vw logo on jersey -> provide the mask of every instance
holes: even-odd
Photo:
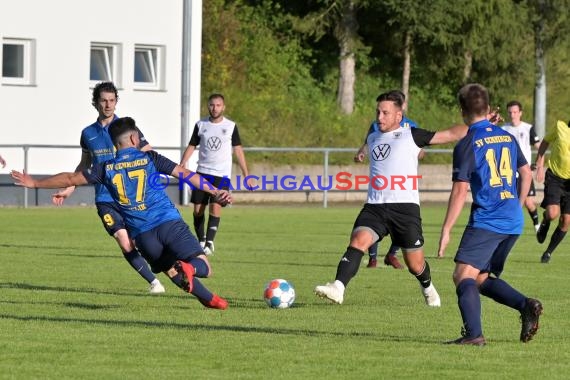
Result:
[[[391,150],[391,148],[389,144],[382,144],[375,146],[373,150],[372,151],[372,158],[376,161],[382,161],[386,159],[390,154]]]
[[[222,143],[221,139],[216,136],[212,136],[214,137],[210,137],[207,141],[207,146],[209,150],[214,151],[218,151],[221,147]]]

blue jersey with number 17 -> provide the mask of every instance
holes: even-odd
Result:
[[[466,136],[458,142],[453,153],[453,171],[452,178],[454,182],[459,181],[470,183],[473,200],[468,226],[480,228],[503,234],[521,234],[524,222],[522,209],[519,203],[517,191],[516,174],[518,168],[528,164],[518,144],[512,135],[484,119],[469,126],[469,130]]]
[[[115,158],[115,149],[108,131],[109,125],[104,126],[98,121],[83,129],[81,135],[80,144],[83,152],[88,153],[91,157],[92,166]],[[95,202],[113,202],[111,195],[108,192],[106,187],[101,184],[95,184]],[[149,144],[140,130],[139,129],[140,148],[141,148]],[[116,114],[112,117],[114,122],[118,117]]]
[[[160,173],[171,175],[177,164],[153,151],[143,152],[135,148],[128,148],[119,150],[114,159],[94,165],[92,168],[84,170],[83,173],[89,183],[100,183],[105,185],[114,200],[119,206],[131,237],[134,238],[141,233],[148,231],[168,221],[182,219],[180,213],[170,200],[164,190],[164,186],[160,182]]]

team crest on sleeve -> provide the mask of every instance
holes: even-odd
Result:
[[[218,151],[221,147],[222,143],[221,139],[216,136],[211,136],[213,137],[208,138],[207,142],[207,146],[210,151]]]
[[[390,155],[391,149],[390,145],[388,144],[382,144],[375,146],[372,151],[372,155],[373,160],[378,161],[382,161],[386,159]]]

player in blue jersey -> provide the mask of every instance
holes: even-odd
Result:
[[[81,160],[75,171],[81,171],[91,166],[114,158],[114,148],[108,130],[110,123],[118,118],[115,114],[115,110],[118,99],[118,92],[113,82],[101,82],[93,89],[92,104],[98,112],[98,117],[95,123],[83,129],[80,142],[82,150]],[[108,234],[116,240],[127,262],[150,284],[149,291],[152,294],[164,293],[164,287],[152,272],[132,242],[126,229],[125,224],[117,206],[105,186],[96,183],[95,188],[95,202],[98,214]],[[67,197],[71,195],[76,187],[70,187],[55,193],[52,197],[54,204],[61,205]],[[152,149],[142,134],[139,130],[141,144],[140,149],[144,151]]]
[[[13,171],[12,176],[18,185],[33,188],[54,188],[90,184],[100,184],[105,186],[113,200],[118,205],[130,234],[140,251],[155,273],[163,272],[179,287],[197,297],[202,304],[209,308],[226,309],[228,305],[227,301],[209,291],[196,277],[208,277],[211,273],[210,265],[204,252],[164,190],[161,180],[163,173],[173,176],[190,183],[213,196],[214,200],[224,205],[232,201],[229,192],[217,189],[198,175],[182,167],[153,151],[143,152],[138,149],[140,142],[140,132],[130,117],[116,119],[109,128],[109,134],[117,151],[115,158],[96,164],[82,171],[73,173],[63,173],[40,180],[34,180],[31,176]]]
[[[460,312],[463,322],[462,337],[446,343],[453,344],[482,346],[486,344],[482,329],[480,293],[521,313],[522,327],[519,340],[526,342],[530,341],[538,329],[542,305],[538,300],[528,298],[499,278],[508,255],[522,231],[524,223],[522,208],[529,190],[532,173],[522,151],[513,136],[485,119],[489,109],[489,94],[485,87],[479,84],[468,84],[459,91],[458,96],[464,121],[469,127],[468,134],[454,147],[453,160],[452,187],[447,211],[440,238],[438,255],[443,253],[449,242],[451,230],[462,209],[470,187],[473,200],[470,216],[455,257],[456,266],[453,275]],[[517,170],[521,183],[517,190]]]
[[[363,162],[366,155],[366,151],[368,150],[367,139],[370,134],[379,131],[379,125],[377,119],[371,123],[363,144],[359,149],[354,157],[354,162]],[[404,266],[398,261],[397,254],[399,247],[392,243],[384,258],[384,264],[387,266],[391,266],[396,269],[404,269]],[[368,249],[369,261],[366,268],[377,268],[378,241]],[[400,125],[403,128],[417,128],[417,124],[415,122],[403,115]],[[407,105],[405,99],[405,95],[402,91],[394,90],[390,92],[397,96],[401,97],[403,105],[403,111],[406,111]],[[425,155],[425,151],[422,149],[419,155],[420,160]]]

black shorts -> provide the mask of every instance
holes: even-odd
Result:
[[[187,262],[194,257],[203,254],[203,250],[195,236],[191,233],[187,224],[183,220],[179,219],[166,222],[148,231],[139,234],[135,239],[135,243],[141,254],[151,266],[151,270],[155,273],[166,271],[172,267],[177,260],[181,260]]]
[[[366,227],[371,229],[379,236],[379,241],[387,235],[390,235],[393,243],[405,250],[414,250],[422,247],[424,243],[421,221],[420,209],[419,205],[412,203],[400,203],[372,204],[366,203],[360,212],[354,224],[354,229],[361,227]]]
[[[228,177],[220,177],[202,173],[198,172],[197,173],[217,188],[225,190],[229,190],[230,180]],[[207,205],[212,201],[213,197],[208,193],[198,188],[192,190],[191,199],[191,203],[196,204],[200,204]]]
[[[114,236],[116,232],[122,229],[126,229],[126,225],[118,205],[114,202],[97,202],[96,205],[98,214],[106,230],[110,236]]]
[[[566,214],[570,214],[570,180],[561,178],[557,176],[548,168],[545,175],[544,197],[540,207],[545,208],[550,205],[560,205],[561,213]]]

